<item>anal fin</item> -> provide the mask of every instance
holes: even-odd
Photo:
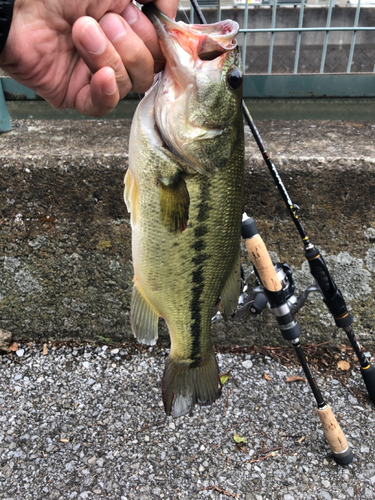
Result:
[[[162,222],[169,232],[182,232],[186,228],[188,220],[190,199],[188,190],[184,179],[179,172],[170,179],[160,178],[160,195],[161,217]]]
[[[174,417],[178,417],[191,412],[195,404],[204,405],[211,405],[220,397],[222,388],[220,380],[219,371],[216,359],[212,349],[200,360],[199,364],[176,360],[170,356],[167,358],[162,381],[162,392],[164,405],[166,414]]]
[[[154,345],[158,337],[158,321],[159,315],[155,308],[153,307],[139,290],[139,285],[135,281],[133,288],[131,303],[131,324],[133,333],[139,342],[148,345]]]
[[[240,295],[241,279],[240,256],[239,250],[230,273],[229,274],[226,282],[222,290],[221,295],[220,309],[224,319],[227,321],[230,316],[236,311],[238,303],[239,293]]]

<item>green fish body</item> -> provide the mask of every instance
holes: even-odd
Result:
[[[155,344],[158,334],[158,318],[163,317],[170,332],[171,348],[166,363],[162,384],[163,399],[166,413],[179,416],[190,412],[194,404],[211,404],[220,396],[221,388],[219,373],[210,338],[211,319],[218,305],[226,318],[236,309],[240,286],[239,244],[241,217],[243,209],[243,176],[244,154],[243,122],[241,113],[242,75],[238,49],[234,38],[238,30],[237,22],[227,21],[205,26],[176,23],[157,12],[153,19],[167,63],[163,73],[158,76],[152,88],[138,106],[132,125],[129,150],[129,167],[125,179],[125,201],[131,214],[134,281],[131,309],[131,321],[134,334],[140,342],[150,345]]]

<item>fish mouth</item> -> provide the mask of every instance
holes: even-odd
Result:
[[[143,6],[143,12],[152,23],[158,35],[162,51],[169,64],[173,67],[187,66],[191,68],[195,66],[194,61],[212,61],[233,50],[237,45],[235,37],[238,33],[239,27],[238,23],[231,20],[227,20],[212,24],[204,25],[186,24],[182,21],[176,22],[157,9],[152,3]]]
[[[158,77],[159,87],[155,102],[155,123],[159,134],[168,150],[185,162],[187,173],[198,173],[209,176],[216,172],[217,168],[211,157],[210,148],[206,152],[204,144],[211,144],[225,132],[222,126],[214,120],[197,120],[193,102],[199,107],[198,88],[210,88],[211,83],[220,85],[223,77],[223,68],[229,56],[237,46],[236,36],[240,27],[235,21],[227,20],[207,25],[186,24],[182,21],[176,22],[157,9],[152,3],[143,6],[143,12],[152,23],[157,33],[161,49],[167,61],[163,73]]]

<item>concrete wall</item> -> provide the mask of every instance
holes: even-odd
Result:
[[[122,198],[124,175],[127,167],[130,120],[64,121],[19,120],[13,122],[13,131],[0,137],[0,204],[1,208],[0,245],[0,328],[11,331],[17,339],[25,337],[41,341],[49,339],[100,340],[104,338],[127,341],[132,339],[129,322],[129,310],[132,285],[131,234],[128,215]],[[374,309],[375,269],[375,152],[373,140],[374,123],[299,121],[295,122],[265,121],[258,123],[259,129],[293,201],[302,207],[301,218],[312,241],[320,247],[355,319],[354,329],[366,347],[375,346]],[[312,282],[302,252],[302,245],[251,135],[246,132],[245,210],[256,219],[261,234],[274,258],[292,265],[299,294]],[[214,343],[225,345],[280,344],[280,334],[271,314],[266,310],[260,317],[248,316],[239,322],[217,323],[213,329]],[[316,342],[326,341],[343,342],[346,338],[335,326],[321,299],[316,294],[298,314],[305,341]],[[242,262],[251,287],[254,282],[248,257],[243,251]],[[163,327],[160,336],[168,341]]]

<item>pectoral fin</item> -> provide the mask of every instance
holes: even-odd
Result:
[[[136,210],[137,204],[138,190],[137,185],[130,172],[128,169],[125,176],[125,183],[124,198],[127,208],[128,212],[131,213],[131,224],[133,228],[136,223]]]
[[[189,193],[184,179],[180,173],[178,173],[169,179],[163,178],[159,178],[160,194],[161,218],[162,222],[169,232],[182,232],[186,227],[189,215],[189,206],[190,202]]]
[[[139,342],[148,345],[154,345],[158,337],[158,321],[159,315],[155,308],[150,304],[141,291],[137,282],[134,282],[131,304],[131,324],[133,333]]]
[[[240,292],[241,281],[240,258],[240,254],[238,250],[238,254],[235,260],[231,271],[229,275],[222,291],[221,296],[220,308],[224,319],[226,320],[236,311]]]

